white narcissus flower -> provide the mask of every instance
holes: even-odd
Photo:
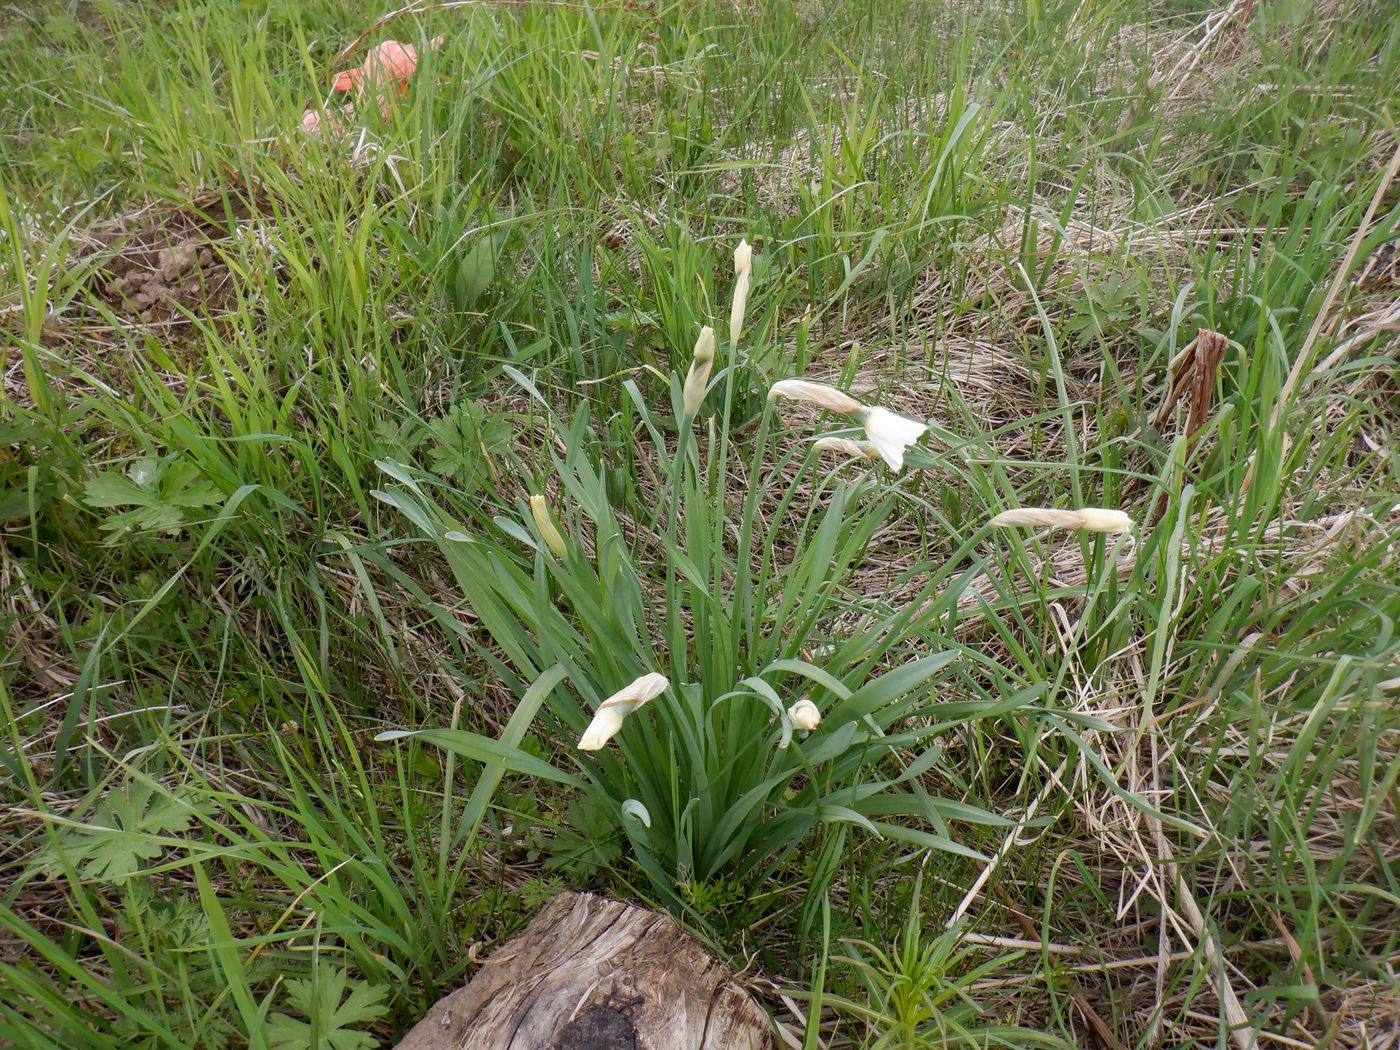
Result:
[[[1046,508],[1020,508],[999,513],[988,523],[995,527],[1051,527],[1111,534],[1129,533],[1133,527],[1132,519],[1124,512],[1116,509],[1088,508],[1073,510]]]
[[[780,397],[809,402],[821,408],[843,414],[849,414],[862,411],[864,407],[861,403],[843,392],[826,384],[816,383],[801,379],[792,378],[778,381],[771,386],[768,395],[769,399]]]
[[[538,530],[549,549],[559,558],[565,557],[567,549],[564,539],[553,521],[544,495],[532,495],[529,500],[531,511]]]
[[[856,414],[863,424],[871,447],[895,472],[903,469],[905,449],[917,442],[927,429],[926,424],[880,407],[867,407],[849,395],[828,385],[795,378],[778,381],[770,387],[769,398],[782,397],[806,401],[828,410],[845,414]],[[828,443],[827,448],[837,447]]]
[[[627,716],[666,690],[670,680],[658,673],[649,673],[640,677],[602,702],[576,747],[587,752],[601,749],[620,729]]]
[[[734,252],[735,272],[737,276],[731,311],[729,334],[731,346],[737,345],[743,324],[751,278],[752,258],[752,249],[746,240],[742,240]]]
[[[701,331],[694,348],[692,361],[683,386],[683,405],[686,415],[694,415],[703,400],[713,366],[716,342],[713,329],[709,326],[704,326]]]
[[[879,458],[880,454],[872,442],[856,440],[834,436],[825,436],[816,439],[813,443],[813,448],[821,452],[829,452],[855,459],[870,459]]]
[[[810,699],[802,698],[792,705],[787,712],[790,719],[797,727],[809,732],[815,730],[820,724],[822,717],[820,710]]]
[[[868,437],[876,450],[893,471],[900,471],[903,466],[905,449],[917,442],[927,429],[926,424],[903,416],[880,407],[873,407],[866,410],[862,420]]]

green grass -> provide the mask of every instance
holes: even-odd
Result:
[[[1096,1045],[1086,1007],[1122,1045],[1370,1045],[1400,1023],[1400,746],[1394,270],[1400,191],[1385,175],[1397,145],[1400,26],[1380,0],[1261,0],[1187,62],[1214,9],[1196,2],[720,2],[466,7],[398,18],[367,40],[411,40],[424,52],[416,78],[383,120],[368,106],[345,138],[300,132],[302,108],[325,95],[334,55],[386,11],[360,2],[75,3],[0,11],[0,894],[0,1040],[22,1047],[371,1046],[391,1043],[560,888],[589,888],[677,911],[720,957],[748,963],[765,1006],[805,1045]],[[736,864],[688,800],[733,804],[750,770],[715,781],[799,694],[792,661],[833,672],[843,689],[887,681],[868,725],[891,736],[825,786],[915,779],[850,819],[793,772],[843,721],[763,756],[785,772],[744,827]],[[846,422],[764,397],[771,381],[802,373],[931,423],[903,474],[808,455],[808,440]],[[592,768],[572,757],[589,706],[644,670],[698,689],[653,702]],[[1230,339],[1199,436],[1156,416],[1175,356],[1206,328]],[[743,340],[721,339],[715,386],[695,422],[678,400],[700,324],[725,332],[739,239],[757,253]],[[1123,507],[1138,524],[1125,538],[984,528],[999,510],[1034,505]],[[136,253],[163,229],[210,242],[176,298],[142,311],[115,288],[173,257]],[[664,757],[681,695],[710,702],[755,675],[779,695],[708,723],[717,751]],[[572,549],[561,562],[539,547],[526,499],[544,492]],[[648,790],[651,839],[617,807]],[[565,655],[569,674],[548,696],[529,688]],[[591,789],[520,774],[548,762]],[[457,734],[376,742],[381,732],[419,729]],[[1225,1004],[1233,995],[1249,1024],[1232,1032]],[[686,784],[662,816],[663,782]]]

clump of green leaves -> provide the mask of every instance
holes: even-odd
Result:
[[[529,842],[531,847],[545,854],[545,868],[564,872],[576,880],[586,881],[618,860],[621,854],[617,824],[609,808],[602,805],[592,796],[585,795],[569,803],[562,824],[549,834],[539,825],[532,827]]]
[[[168,838],[185,833],[194,819],[209,808],[205,803],[187,798],[179,791],[165,791],[149,780],[131,778],[102,796],[89,816],[79,822],[65,822],[57,827],[54,840],[34,858],[37,865],[53,874],[62,870],[64,864],[75,866],[81,878],[100,882],[121,883],[136,874],[144,865],[162,856],[170,845]]]
[[[489,479],[488,457],[502,453],[509,448],[512,432],[509,419],[501,414],[490,412],[480,401],[464,400],[455,404],[443,416],[428,423],[428,456],[431,469],[440,476],[452,479],[463,493],[469,495],[479,490]]]
[[[493,411],[479,401],[464,398],[450,406],[442,415],[425,421],[416,418],[382,420],[374,427],[374,447],[380,457],[403,462],[419,457],[433,474],[451,481],[464,496],[475,495],[492,479],[492,459],[508,453],[512,438],[511,420],[508,415]]]
[[[921,598],[898,610],[871,605],[864,627],[831,640],[831,624],[848,609],[847,577],[896,503],[892,492],[867,477],[850,486],[824,473],[809,449],[772,440],[774,408],[766,397],[747,463],[729,437],[735,404],[754,399],[738,354],[700,397],[686,397],[680,374],[672,375],[670,414],[680,425],[674,450],[660,419],[634,385],[625,384],[654,458],[644,473],[660,479],[660,491],[630,530],[614,506],[587,405],[556,429],[566,452],[552,462],[566,506],[560,522],[565,541],[546,542],[530,510],[483,528],[455,519],[431,494],[432,482],[395,463],[379,463],[394,483],[376,494],[439,546],[491,649],[487,655],[522,698],[500,741],[459,729],[383,734],[381,740],[413,735],[486,765],[463,822],[464,834],[479,824],[489,786],[506,770],[578,788],[607,825],[554,837],[558,865],[572,870],[608,863],[605,831],[620,832],[657,893],[679,909],[708,896],[696,887],[718,881],[762,883],[821,824],[852,824],[878,836],[976,857],[949,834],[949,820],[1007,824],[982,807],[936,798],[919,783],[940,761],[939,736],[962,721],[1027,705],[1037,691],[1008,689],[1001,700],[936,708],[932,682],[960,656],[956,648],[908,659],[899,652]],[[648,673],[664,690],[599,750],[574,748],[603,700]],[[570,759],[557,766],[522,749],[526,728],[537,718]],[[959,590],[934,571],[925,597],[954,602]],[[753,480],[737,507],[727,482],[735,469]],[[694,423],[710,397],[709,442],[697,440]],[[822,717],[793,717],[798,700],[816,706]],[[765,493],[777,507],[759,511]],[[648,586],[659,571],[664,587]]]
[[[1066,1047],[1061,1039],[1017,1026],[982,1023],[971,986],[1017,959],[1015,954],[986,959],[983,949],[962,944],[962,927],[931,931],[925,926],[921,899],[923,876],[921,871],[913,886],[907,916],[893,946],[887,950],[866,941],[852,940],[845,943],[849,953],[832,957],[833,968],[851,975],[865,993],[863,1002],[826,994],[824,1003],[863,1019],[871,1033],[870,1050],[912,1050],[951,1047]]]
[[[115,542],[133,533],[150,532],[177,535],[196,517],[193,512],[222,503],[223,495],[215,484],[204,478],[196,464],[174,456],[163,457],[150,455],[137,458],[123,472],[107,471],[90,480],[84,488],[84,503],[99,509],[131,508],[107,516],[101,526],[103,531],[111,533],[110,542]]]
[[[285,982],[287,1002],[301,1017],[285,1013],[274,1014],[266,1023],[266,1035],[270,1046],[276,1050],[372,1050],[379,1041],[362,1027],[376,1021],[385,1014],[388,988],[351,979],[344,970],[322,962],[306,979],[291,979]]]

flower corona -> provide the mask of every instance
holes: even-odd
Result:
[[[806,731],[814,731],[819,725],[822,718],[820,710],[813,701],[807,698],[801,698],[788,709],[787,714],[795,726]]]

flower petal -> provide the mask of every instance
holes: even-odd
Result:
[[[630,714],[666,690],[670,683],[666,676],[656,673],[650,673],[640,677],[602,702],[578,744],[577,749],[591,751],[601,749],[621,729],[624,719]]]
[[[383,83],[395,80],[406,80],[414,75],[417,63],[416,48],[394,40],[386,40],[371,51],[362,68],[366,76]]]
[[[787,712],[790,719],[797,727],[809,732],[815,730],[820,724],[822,716],[819,708],[809,698],[802,698],[792,705]]]
[[[603,702],[602,707],[625,704],[630,704],[629,712],[653,699],[667,689],[670,683],[666,676],[656,673],[649,673],[641,676]]]
[[[926,424],[903,416],[880,407],[874,407],[867,410],[863,421],[867,435],[875,448],[892,470],[898,471],[903,468],[905,448],[917,442],[927,429]]]
[[[355,90],[361,82],[364,75],[362,69],[356,68],[338,72],[332,81],[332,90],[343,93]]]
[[[625,717],[628,712],[616,706],[612,707],[599,707],[599,709],[577,744],[578,750],[595,751],[604,747],[621,728]]]

